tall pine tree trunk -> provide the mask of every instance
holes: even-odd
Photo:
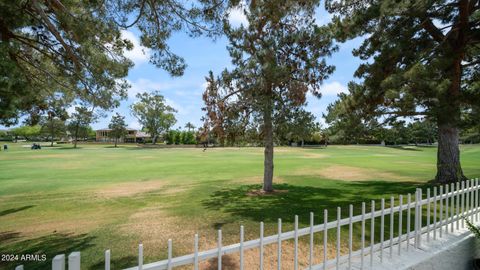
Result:
[[[75,130],[74,139],[74,148],[77,148],[77,144],[78,134],[79,126],[77,125]]]
[[[273,192],[273,172],[274,168],[273,157],[274,152],[273,139],[272,107],[271,100],[270,99],[265,106],[263,114],[264,128],[264,142],[265,146],[264,153],[264,169],[263,190],[266,192]]]
[[[438,139],[437,162],[437,170],[436,181],[443,184],[457,182],[465,179],[461,166],[460,162],[459,139],[459,131],[457,127],[450,124],[440,124],[438,131]]]
[[[437,164],[437,170],[436,181],[443,184],[456,182],[466,179],[463,173],[460,162],[459,139],[459,126],[461,112],[459,103],[459,99],[461,86],[461,59],[459,56],[458,60],[453,63],[450,74],[451,74],[451,84],[449,89],[441,99],[441,104],[437,111],[438,137]]]
[[[50,123],[50,127],[51,143],[51,147],[53,147],[54,139],[54,129],[53,118],[51,118]]]

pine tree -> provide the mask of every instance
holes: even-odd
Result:
[[[125,122],[125,117],[120,115],[121,114],[115,113],[117,114],[113,115],[110,123],[108,127],[109,127],[110,130],[109,135],[110,137],[114,138],[115,143],[114,147],[116,148],[118,143],[118,140],[123,137],[127,134],[127,126]]]
[[[93,112],[86,107],[81,106],[79,107],[75,107],[75,111],[70,116],[69,122],[67,126],[74,143],[74,148],[77,148],[77,144],[78,138],[82,136],[85,137],[88,135],[89,124],[93,121],[94,117]]]
[[[0,1],[0,79],[0,123],[8,125],[16,124],[22,115],[33,113],[40,115],[52,90],[57,91],[100,109],[110,109],[119,105],[119,101],[127,97],[128,85],[125,78],[133,64],[123,53],[133,47],[129,40],[122,38],[121,30],[136,28],[140,34],[141,45],[151,49],[150,62],[174,76],[182,75],[186,65],[184,60],[170,50],[167,41],[173,33],[181,31],[193,36],[205,35],[216,38],[221,32],[222,20],[231,6],[239,1],[200,0],[193,3],[176,0],[163,1],[155,0],[126,0],[92,1],[76,0],[69,1],[49,0],[33,0],[29,1]]]
[[[480,105],[480,96],[478,80],[480,74],[480,56],[479,52],[480,38],[480,0],[470,0],[413,1],[407,0],[352,0],[338,1],[328,0],[326,4],[327,9],[335,14],[333,26],[338,40],[343,41],[361,36],[365,38],[361,46],[352,52],[365,62],[357,70],[355,75],[363,80],[363,91],[352,91],[350,102],[344,106],[348,109],[361,108],[366,115],[386,118],[393,121],[399,117],[424,116],[438,125],[438,147],[436,180],[440,183],[448,183],[465,179],[460,163],[459,142],[459,128],[462,109]]]
[[[263,189],[266,193],[273,191],[273,184],[274,124],[275,120],[284,116],[283,112],[289,108],[300,107],[306,103],[306,93],[310,91],[316,96],[320,96],[320,85],[335,69],[327,64],[324,58],[330,55],[333,49],[328,29],[318,27],[315,23],[314,12],[317,1],[298,1],[286,0],[280,1],[265,0],[261,1],[247,1],[244,11],[248,21],[248,26],[243,25],[238,28],[227,26],[225,31],[229,41],[228,49],[235,69],[229,71],[225,70],[217,80],[212,80],[213,76],[209,76],[209,85],[204,95],[204,100],[206,104],[206,118],[214,122],[233,117],[240,117],[251,123],[259,123],[265,149],[264,154],[264,166]],[[204,130],[209,131],[208,125]]]

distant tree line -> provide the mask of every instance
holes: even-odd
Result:
[[[78,141],[95,141],[95,132],[91,126],[87,125],[78,126],[70,122],[66,122],[55,121],[53,125],[53,137],[52,136],[51,125],[46,124],[44,125],[33,125],[35,126],[24,125],[13,128],[9,130],[0,131],[0,140],[9,141],[25,140],[30,141],[47,141],[51,143],[53,138],[53,141],[71,140],[74,144]]]
[[[438,134],[437,126],[433,123],[427,120],[418,119],[412,122],[400,121],[394,122],[387,126],[374,121],[368,122],[350,122],[346,123],[337,119],[333,121],[327,117],[327,122],[331,125],[324,131],[330,143],[335,144],[385,144],[389,145],[410,144],[432,144],[436,142]]]
[[[169,145],[176,145],[185,144],[190,145],[197,144],[196,135],[193,130],[192,131],[170,130],[169,131],[165,133],[165,143]]]

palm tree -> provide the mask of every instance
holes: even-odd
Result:
[[[195,127],[191,122],[187,122],[185,125],[185,127],[190,133],[190,131],[195,129]]]

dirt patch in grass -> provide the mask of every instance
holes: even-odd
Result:
[[[177,186],[170,186],[163,188],[162,189],[160,193],[163,195],[171,195],[184,192],[189,190],[193,187],[190,185],[179,185]]]
[[[319,158],[317,159],[328,157],[329,155],[321,153],[304,153],[302,157],[303,158],[313,158],[315,159]]]
[[[272,192],[265,192],[265,191],[261,189],[256,189],[258,190],[249,190],[251,191],[247,192],[247,196],[253,197],[260,196],[273,196],[279,194],[283,194],[288,192],[288,190],[275,190]]]
[[[89,232],[94,229],[99,227],[103,223],[101,217],[88,217],[88,216],[81,219],[69,220],[62,220],[42,221],[39,223],[34,224],[30,224],[30,226],[26,226],[20,229],[23,235],[32,236],[48,234],[60,232],[73,232],[76,234],[85,233]]]
[[[125,224],[120,225],[119,232],[125,235],[134,237],[137,241],[142,243],[145,247],[146,255],[157,256],[161,252],[166,251],[168,240],[170,237],[173,241],[175,252],[190,250],[193,246],[193,238],[197,230],[195,221],[191,220],[187,222],[179,217],[170,216],[167,211],[159,207],[149,207],[141,210],[130,216]]]
[[[12,225],[1,228],[4,229],[14,230],[21,233],[21,237],[17,240],[20,240],[47,235],[50,235],[56,233],[72,233],[76,234],[89,233],[94,230],[104,226],[123,213],[116,211],[104,211],[100,209],[96,211],[89,211],[73,217],[69,215],[65,215],[61,212],[57,216],[46,219],[38,216],[26,217],[15,217],[13,214],[10,219],[14,218],[14,223],[9,220],[3,220]]]
[[[263,269],[270,270],[276,270],[278,263],[278,244],[272,244],[264,246],[263,259]],[[294,269],[294,242],[291,240],[282,242],[282,252],[281,261],[282,269]],[[260,269],[260,253],[259,248],[244,251],[244,269]],[[309,265],[309,244],[303,241],[299,241],[298,246],[298,263],[299,269],[306,269]],[[222,256],[222,269],[229,270],[233,270],[240,269],[240,256],[238,252],[236,253]],[[314,255],[312,261],[314,265],[319,264],[323,262],[323,245],[316,244],[314,247]],[[206,270],[214,270],[218,269],[218,258],[200,262],[199,269]],[[335,258],[336,251],[333,244],[329,244],[327,250],[327,257],[329,260]],[[340,250],[341,254],[345,254],[349,251],[346,246],[341,246]],[[192,266],[187,266],[178,269],[191,269]]]
[[[412,161],[396,161],[393,163],[398,164],[413,166],[418,167],[418,166],[428,168],[433,168],[437,165],[433,163],[424,163]]]
[[[351,181],[356,181],[377,179],[396,180],[412,180],[412,179],[389,172],[385,172],[373,169],[367,169],[349,166],[335,165],[324,168],[314,169],[309,168],[305,169],[297,170],[295,174],[298,175],[317,175],[329,179]]]
[[[146,208],[130,216],[127,223],[120,226],[119,232],[126,235],[131,235],[144,245],[144,255],[158,258],[152,261],[155,261],[166,259],[166,255],[168,239],[172,238],[174,256],[180,256],[192,253],[193,249],[194,234],[199,233],[199,250],[204,251],[217,248],[216,231],[206,227],[204,223],[199,220],[190,220],[187,222],[178,217],[169,216],[167,212],[161,208]],[[282,269],[293,269],[294,247],[294,240],[282,241]],[[277,256],[278,244],[271,244],[264,247],[264,269],[277,269]],[[300,269],[308,268],[309,256],[309,249],[308,238],[304,237],[299,241],[298,252],[298,258]],[[259,269],[259,263],[260,257],[258,248],[244,251],[244,269]],[[239,252],[222,256],[222,269],[239,269]],[[218,258],[200,262],[199,269],[208,270],[218,269]],[[323,245],[319,244],[314,244],[314,264],[320,264],[323,260]],[[238,235],[233,236],[224,234],[224,246],[231,244],[238,241]],[[333,259],[336,253],[333,242],[328,245],[327,253],[328,259]],[[348,248],[342,245],[340,250],[342,254],[346,254]],[[316,243],[320,242],[321,235],[315,234]],[[191,269],[193,265],[188,265],[177,269]],[[250,235],[246,240],[252,239]]]
[[[139,194],[161,189],[161,188],[165,187],[166,183],[160,180],[154,180],[150,181],[144,181],[123,183],[102,187],[101,189],[96,191],[96,196],[108,199],[122,197],[133,196]]]
[[[299,150],[299,148],[289,148],[283,147],[281,148],[275,148],[274,151],[276,153],[291,153],[298,152]]]

